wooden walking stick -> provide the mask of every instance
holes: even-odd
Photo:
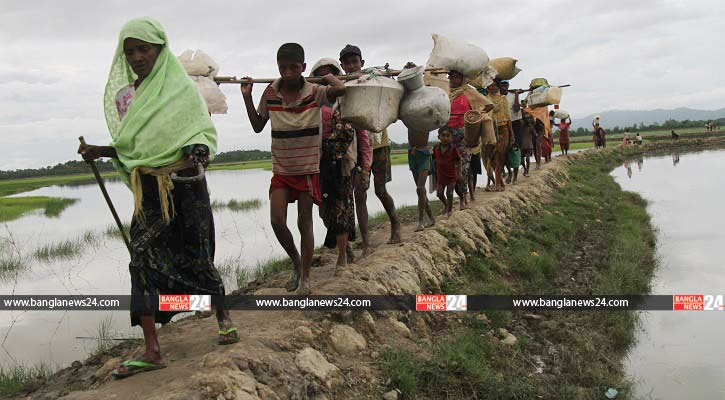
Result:
[[[116,211],[108,194],[102,178],[93,160],[88,160],[84,159],[90,166],[94,174],[101,191],[119,229],[121,235],[128,250],[131,256],[131,249],[129,240],[126,235],[124,231],[123,226],[119,217]],[[83,136],[79,136],[79,140],[82,145],[86,145],[86,143]]]

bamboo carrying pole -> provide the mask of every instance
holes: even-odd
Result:
[[[521,93],[529,92],[535,90],[533,89],[528,89],[524,90],[520,89],[509,89],[510,92],[518,91]],[[572,85],[568,84],[565,84],[567,85],[563,85],[557,86],[560,88],[570,87]]]
[[[93,160],[85,160],[90,166],[94,174],[98,184],[117,225],[119,229],[120,233],[129,252],[131,255],[131,249],[129,240],[126,235],[123,229],[123,226],[114,207],[106,189],[102,178]],[[79,136],[79,140],[82,145],[86,145],[86,143],[83,136]]]
[[[214,77],[214,81],[218,84],[226,83],[230,84],[255,83],[273,83],[278,78],[259,78],[248,80],[241,79],[234,76],[222,76],[220,77]],[[342,81],[347,81],[357,79],[365,74],[360,73],[355,73],[355,74],[336,76],[335,77]],[[399,75],[403,70],[392,70],[386,69],[381,75],[390,77]],[[426,72],[430,72],[434,74],[444,74],[449,72],[442,68],[430,68],[425,70]],[[321,82],[324,78],[320,77],[304,77],[308,82],[315,83]]]

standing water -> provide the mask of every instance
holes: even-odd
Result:
[[[721,172],[725,170],[725,150],[683,154],[674,153],[668,156],[635,159],[614,170],[612,174],[623,189],[639,193],[649,202],[648,211],[657,230],[657,255],[661,264],[655,273],[652,294],[670,295],[677,294],[702,294],[725,295],[725,276],[723,272],[722,251],[725,240],[725,214],[722,207],[725,188]],[[722,364],[725,359],[725,342],[722,334],[725,329],[725,310],[720,312],[642,311],[640,316],[642,324],[636,335],[637,342],[630,352],[626,370],[635,382],[635,399],[725,399],[725,371]]]
[[[16,273],[0,274],[0,293],[20,295],[130,295],[129,255],[120,237],[109,234],[118,231],[95,181],[87,184],[45,187],[16,196],[50,196],[79,199],[76,203],[64,210],[59,217],[49,218],[39,211],[0,225],[0,248],[4,256],[20,254],[25,266]],[[128,311],[105,312],[101,311],[2,311],[0,315],[0,366],[6,367],[18,363],[34,365],[42,362],[53,367],[66,365],[75,360],[81,360],[97,349],[99,343],[112,344],[113,340],[99,341],[98,338],[117,339],[142,336],[139,328],[131,329]],[[215,263],[222,273],[228,293],[236,288],[236,269],[254,271],[257,265],[273,258],[286,257],[270,226],[268,194],[271,171],[257,170],[212,171],[206,175],[212,202],[223,203],[259,200],[256,205],[248,209],[219,208],[214,210],[216,241]],[[393,181],[386,186],[399,207],[418,203],[415,187],[407,165],[393,166]],[[121,220],[129,221],[133,211],[132,193],[118,180],[105,183]],[[47,245],[55,246],[65,242],[81,247],[65,256],[46,259],[36,256],[37,251]],[[299,236],[296,224],[297,213],[296,204],[290,204],[287,221],[299,247]],[[314,207],[315,246],[321,246],[324,239],[325,229]],[[384,210],[371,187],[368,193],[368,209],[371,216]]]

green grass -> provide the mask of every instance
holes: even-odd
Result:
[[[248,282],[252,280],[252,273],[244,267],[241,261],[241,257],[231,257],[233,258],[228,258],[214,264],[215,265],[220,274],[223,276],[233,279],[237,288],[242,288],[246,286]]]
[[[112,327],[113,325],[113,318],[112,314],[102,319],[98,324],[96,328],[96,343],[94,348],[91,352],[91,357],[98,356],[104,353],[114,347]]]
[[[52,373],[49,367],[44,364],[40,364],[40,365],[32,367],[17,365],[7,368],[0,368],[0,395],[9,396],[19,395],[26,384],[38,379],[44,379],[49,377]]]
[[[392,348],[383,354],[382,366],[393,387],[401,389],[405,398],[428,399],[462,399],[475,398],[498,399],[561,399],[600,398],[608,387],[618,388],[621,400],[630,397],[631,384],[624,375],[622,361],[633,342],[637,315],[630,311],[547,311],[539,313],[543,318],[540,322],[523,318],[525,312],[503,311],[487,311],[488,322],[479,321],[474,312],[461,316],[462,324],[451,325],[429,348],[414,352],[400,348]],[[481,254],[469,254],[463,273],[443,283],[445,292],[476,294],[645,294],[650,292],[650,281],[656,265],[654,254],[655,238],[646,209],[646,202],[638,195],[622,191],[609,174],[612,165],[620,161],[615,155],[603,154],[570,166],[570,182],[554,193],[552,200],[540,214],[517,220],[506,241],[494,243],[496,256],[488,259]],[[495,334],[499,328],[505,328],[520,340],[510,348],[500,344]],[[534,373],[534,360],[539,356],[545,365],[543,374]],[[452,247],[464,245],[445,232]]]
[[[70,259],[76,256],[82,251],[84,242],[82,239],[67,239],[59,242],[42,245],[35,250],[34,255],[38,260],[46,262],[58,259]]]
[[[77,199],[57,198],[53,197],[35,196],[29,197],[4,197],[0,198],[0,222],[7,222],[19,218],[23,215],[34,210],[43,209],[46,217],[58,217],[64,209],[77,202]]]
[[[25,178],[21,179],[5,180],[0,181],[0,197],[32,190],[48,186],[84,181],[94,181],[94,176],[91,174],[76,174],[72,175],[67,175],[43,177]],[[112,178],[118,175],[114,172],[100,174],[105,178]]]
[[[119,230],[118,225],[114,223],[115,224],[108,225],[103,231],[103,235],[121,240],[122,238],[121,233]],[[125,233],[126,237],[130,237],[130,222],[125,220],[122,224],[123,232]]]
[[[27,263],[25,258],[17,247],[10,238],[1,237],[0,240],[0,281],[4,281],[14,276],[18,272],[27,268]]]
[[[262,200],[257,198],[253,199],[247,200],[239,200],[233,199],[227,202],[223,202],[218,200],[214,200],[211,204],[212,209],[217,210],[224,209],[228,209],[232,211],[247,211],[254,210],[258,209],[262,207]]]

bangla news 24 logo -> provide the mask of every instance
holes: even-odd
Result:
[[[211,311],[211,295],[171,295],[167,294],[165,295],[159,295],[159,311]]]
[[[688,295],[684,294],[673,295],[673,310],[682,311],[723,311],[725,307],[723,303],[723,295],[701,294]]]
[[[468,307],[467,302],[467,295],[456,295],[434,294],[418,294],[416,297],[416,311],[467,311]]]

